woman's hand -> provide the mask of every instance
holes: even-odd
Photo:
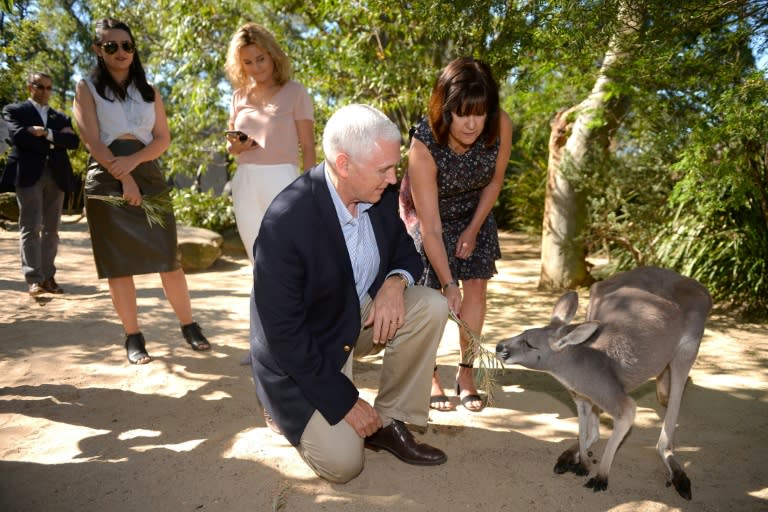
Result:
[[[460,259],[467,259],[471,256],[475,249],[476,245],[476,235],[471,235],[466,232],[463,232],[458,239],[457,244],[455,250],[455,256]]]
[[[455,314],[456,316],[460,316],[460,313],[462,301],[462,294],[460,289],[458,285],[453,284],[444,288],[443,293],[448,302],[449,310]]]
[[[128,174],[121,180],[123,191],[123,199],[129,204],[133,206],[140,206],[142,201],[141,193],[137,184],[132,176]]]
[[[117,180],[121,180],[129,175],[141,162],[137,161],[135,154],[124,156],[118,156],[111,160],[107,168],[108,172]]]
[[[227,144],[226,148],[229,153],[233,155],[237,155],[245,151],[256,149],[258,145],[255,140],[249,137],[243,141],[240,140],[237,135],[233,134],[227,134]]]

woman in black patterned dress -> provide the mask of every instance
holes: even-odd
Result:
[[[438,77],[430,97],[428,115],[412,131],[408,168],[401,187],[401,214],[425,262],[425,271],[420,283],[443,291],[450,307],[473,332],[480,334],[485,320],[487,282],[496,272],[495,260],[501,257],[496,223],[491,211],[501,189],[511,150],[512,128],[510,118],[499,106],[498,87],[485,63],[469,58],[459,58],[448,64]],[[461,359],[456,379],[456,391],[463,406],[476,413],[484,407],[484,400],[479,396],[474,380],[472,355],[468,353],[469,339],[464,329],[460,329]],[[454,408],[444,391],[435,370],[433,377],[430,407],[440,410],[450,410]]]

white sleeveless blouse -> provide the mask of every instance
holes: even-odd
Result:
[[[97,117],[99,122],[100,140],[107,146],[120,136],[126,134],[131,134],[147,146],[153,139],[152,131],[155,123],[155,102],[145,102],[137,88],[133,84],[129,85],[125,101],[116,98],[110,89],[105,89],[105,95],[115,101],[109,101],[98,94],[94,85],[89,78],[84,79],[95,101]]]

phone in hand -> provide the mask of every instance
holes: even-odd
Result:
[[[240,142],[244,142],[248,139],[248,135],[243,132],[239,130],[227,130],[225,133],[228,138],[237,138]]]

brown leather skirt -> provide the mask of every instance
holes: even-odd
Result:
[[[164,215],[164,227],[149,223],[143,208],[127,205],[114,205],[102,200],[89,197],[95,195],[104,195],[122,197],[122,185],[105,169],[91,158],[89,163],[85,186],[86,198],[86,212],[98,278],[110,278],[141,274],[172,271],[181,267],[177,257],[177,239],[175,218],[171,210]],[[170,205],[169,188],[157,163],[153,161],[142,163],[131,173],[143,195],[166,199]],[[133,154],[145,146],[139,141],[118,139],[109,146],[114,155],[121,156]]]

